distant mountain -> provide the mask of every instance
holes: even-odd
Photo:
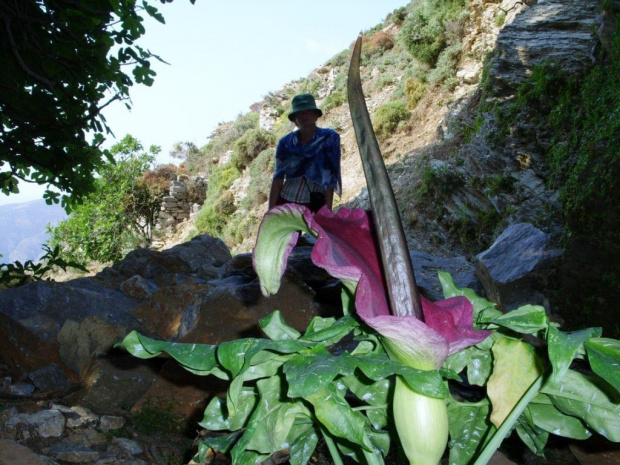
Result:
[[[0,206],[0,255],[0,263],[11,263],[16,261],[37,260],[43,255],[42,245],[48,240],[46,229],[47,224],[56,225],[68,216],[60,205],[47,205],[44,199],[27,202]]]

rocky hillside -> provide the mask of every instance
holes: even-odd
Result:
[[[486,248],[510,224],[529,222],[549,233],[568,252],[557,276],[555,304],[572,307],[581,324],[593,313],[605,313],[620,291],[617,266],[607,251],[616,249],[613,237],[589,234],[596,219],[582,213],[587,204],[605,218],[612,232],[616,214],[594,189],[583,198],[579,186],[587,175],[595,185],[597,178],[573,168],[581,164],[606,165],[601,192],[615,193],[613,178],[617,168],[618,125],[611,122],[609,135],[582,135],[580,125],[588,121],[564,121],[574,113],[585,113],[587,104],[581,104],[579,85],[598,68],[609,67],[609,61],[616,59],[611,44],[618,1],[465,1],[463,12],[442,25],[448,41],[433,66],[416,59],[407,49],[402,28],[431,24],[432,14],[421,9],[422,2],[413,2],[404,10],[388,15],[384,23],[364,33],[362,80],[368,106],[395,191],[410,249],[445,256],[463,255],[472,258]],[[167,247],[183,241],[200,232],[222,237],[234,253],[251,251],[265,204],[276,138],[293,129],[286,118],[292,96],[300,92],[313,91],[325,113],[319,123],[341,133],[342,147],[343,196],[334,207],[369,207],[365,180],[346,100],[346,82],[350,53],[347,49],[305,78],[291,83],[252,106],[253,111],[217,128],[202,158],[186,161],[190,169],[211,171],[207,202],[195,220],[167,240]],[[244,126],[257,119],[259,128],[253,141],[262,151],[253,162],[238,163],[240,150],[249,144]],[[594,111],[608,112],[610,122],[620,106],[617,87],[608,89],[610,103]],[[594,159],[580,159],[580,148],[569,139],[592,138],[583,151]],[[592,155],[594,145],[608,148],[606,155]],[[613,285],[600,289],[603,275]],[[397,107],[405,113],[389,113]],[[557,113],[567,113],[563,121]]]

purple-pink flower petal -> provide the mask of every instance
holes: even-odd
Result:
[[[375,329],[385,339],[388,350],[398,359],[412,361],[421,369],[438,369],[448,355],[480,342],[490,334],[486,331],[473,330],[473,306],[466,297],[458,297],[432,302],[421,296],[421,300],[425,323],[412,316],[399,317],[391,314],[387,297],[386,286],[380,259],[368,214],[363,210],[341,208],[335,213],[324,207],[314,215],[307,208],[297,205],[288,205],[273,210],[267,214],[287,215],[292,219],[302,216],[308,227],[318,235],[311,257],[314,263],[341,280],[357,282],[355,301],[356,312],[364,322]],[[277,255],[285,260],[297,238],[284,235],[283,231],[279,236],[286,244],[280,247]],[[263,233],[259,232],[259,242]]]

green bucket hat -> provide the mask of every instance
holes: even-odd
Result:
[[[292,111],[288,115],[288,119],[292,122],[294,122],[294,117],[296,113],[307,110],[313,110],[318,112],[319,118],[323,114],[321,110],[317,108],[316,103],[314,97],[310,94],[300,94],[295,96],[292,100]]]

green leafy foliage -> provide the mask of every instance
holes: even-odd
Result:
[[[411,114],[404,103],[400,101],[393,101],[386,103],[377,109],[373,121],[373,126],[378,137],[386,137],[395,131],[399,123],[408,119]]]
[[[408,109],[413,110],[418,104],[422,98],[425,94],[425,86],[423,82],[419,79],[412,77],[406,78],[404,90],[406,103]]]
[[[67,260],[61,257],[59,246],[52,248],[46,244],[42,246],[45,253],[41,256],[37,262],[28,259],[25,263],[17,262],[6,264],[0,264],[0,289],[18,287],[27,283],[44,279],[48,273],[56,269],[61,269],[65,271],[70,268],[86,271],[88,270],[80,263],[75,261]]]
[[[399,34],[399,39],[415,59],[430,66],[434,67],[441,53],[447,45],[458,43],[462,34],[463,23],[466,18],[466,0],[425,0],[412,3],[411,9],[404,21]]]
[[[103,166],[107,153],[99,148],[109,130],[100,110],[113,101],[128,101],[130,87],[135,83],[151,86],[155,73],[150,62],[159,58],[135,43],[145,33],[143,13],[163,23],[163,17],[148,0],[141,2],[87,0],[76,2],[57,0],[12,0],[3,3],[0,12],[4,30],[0,54],[3,70],[0,83],[0,112],[3,118],[0,133],[0,190],[7,195],[18,192],[18,181],[22,179],[62,190],[62,204],[67,206],[71,199],[78,199],[95,188],[95,173]],[[61,194],[49,189],[43,194],[48,203],[58,203]]]
[[[100,170],[100,176],[95,182],[94,191],[85,198],[83,203],[76,206],[69,218],[51,229],[50,243],[54,246],[60,246],[63,254],[73,259],[83,261],[92,260],[103,262],[118,261],[130,250],[150,243],[152,230],[155,219],[155,213],[159,208],[164,191],[166,176],[171,176],[171,169],[162,169],[159,177],[156,171],[151,179],[146,175],[154,160],[155,154],[159,151],[159,147],[151,147],[149,152],[145,152],[139,141],[128,134],[121,142],[112,147],[111,152],[116,161],[105,165]]]
[[[207,198],[196,218],[194,224],[198,232],[220,237],[228,221],[229,217],[236,209],[236,207],[230,193],[225,193],[232,184],[241,174],[231,160],[228,163],[216,166],[212,169],[207,189]]]
[[[246,131],[240,138],[236,140],[233,146],[233,150],[232,161],[237,169],[241,171],[247,167],[262,151],[274,146],[276,142],[275,136],[271,133],[261,128],[256,128]]]
[[[250,464],[264,460],[277,451],[288,446],[291,464],[307,464],[320,438],[324,439],[337,462],[344,453],[360,463],[382,463],[390,448],[390,394],[394,388],[395,375],[399,375],[415,391],[431,397],[447,399],[451,441],[449,463],[455,465],[486,462],[510,431],[514,431],[535,453],[542,453],[550,434],[583,440],[597,432],[612,441],[620,441],[620,392],[615,368],[620,361],[620,346],[617,340],[600,338],[600,329],[593,328],[577,333],[561,333],[549,320],[541,307],[528,305],[504,314],[497,310],[493,303],[467,289],[457,287],[449,274],[439,271],[439,277],[446,298],[462,295],[472,302],[477,327],[493,331],[492,335],[477,345],[455,353],[447,359],[441,372],[427,372],[414,370],[389,359],[377,337],[349,315],[338,319],[316,317],[303,333],[287,325],[278,311],[259,322],[268,339],[240,339],[215,346],[163,342],[132,332],[118,345],[139,358],[152,358],[166,352],[188,370],[201,375],[213,375],[231,382],[225,398],[215,397],[206,408],[201,426],[207,430],[199,447],[199,458],[203,460],[210,448],[232,455],[233,463]],[[463,386],[495,383],[491,376],[501,380],[501,395],[493,402],[500,402],[506,419],[498,430],[490,421],[496,407],[486,398],[472,402],[449,396],[445,381]],[[592,374],[584,374],[572,369],[571,364],[575,357],[590,362]],[[539,339],[538,347],[547,346],[548,356],[521,340],[524,333]],[[536,367],[529,380],[512,372],[526,366]],[[542,373],[545,359],[551,368]]]

